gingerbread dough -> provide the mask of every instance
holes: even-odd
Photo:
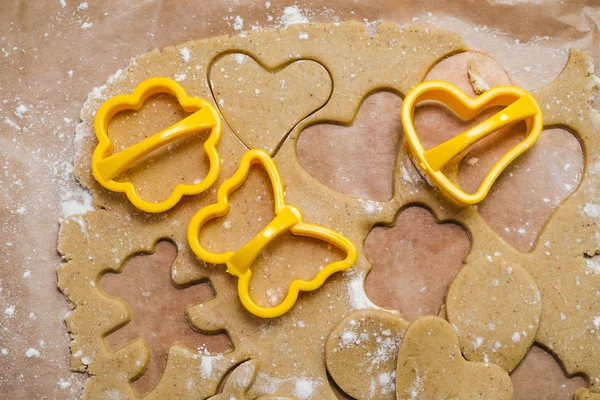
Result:
[[[530,275],[518,264],[506,264],[500,260],[480,258],[463,267],[449,287],[446,302],[446,311],[447,319],[452,325],[458,337],[462,352],[468,360],[491,362],[499,365],[509,372],[517,366],[532,345],[539,326],[542,304],[538,289]]]
[[[469,362],[464,359],[460,351],[457,338],[451,325],[441,318],[428,316],[419,318],[409,325],[398,356],[398,367],[396,373],[396,395],[398,400],[419,399],[479,399],[483,400],[512,399],[513,390],[511,381],[507,373],[495,364],[479,362]]]
[[[233,399],[240,400],[248,400],[247,392],[249,388],[255,380],[259,364],[257,360],[250,360],[243,363],[233,370],[227,379],[220,394],[210,397],[209,400],[229,400]],[[283,395],[266,395],[259,398],[256,400],[297,400],[297,398]]]
[[[427,204],[439,221],[453,220],[468,228],[473,243],[468,262],[500,251],[508,262],[519,263],[531,274],[541,293],[544,306],[536,340],[556,352],[569,371],[588,374],[594,391],[600,382],[600,354],[597,350],[594,318],[600,311],[594,300],[598,277],[586,266],[583,254],[594,254],[598,248],[593,198],[598,184],[593,169],[587,168],[577,191],[558,209],[539,241],[550,247],[538,245],[531,254],[524,254],[507,244],[490,228],[474,207],[456,209],[427,184],[413,167],[402,143],[393,178],[393,197],[385,203],[359,199],[330,190],[299,167],[294,147],[304,128],[317,122],[332,121],[346,125],[354,119],[362,100],[372,91],[384,89],[403,94],[420,81],[435,62],[464,48],[458,35],[429,28],[399,28],[396,24],[381,23],[377,35],[370,37],[360,23],[294,25],[280,32],[269,30],[233,37],[217,37],[149,53],[133,60],[126,70],[112,76],[106,86],[95,90],[84,106],[79,127],[75,175],[92,192],[97,211],[68,219],[61,227],[59,249],[66,261],[59,269],[59,284],[74,309],[65,321],[72,335],[72,368],[92,374],[85,387],[85,398],[139,397],[129,383],[143,374],[150,353],[140,339],[111,352],[102,338],[129,321],[125,304],[102,293],[94,282],[106,271],[118,271],[129,257],[140,252],[150,252],[159,239],[169,239],[179,250],[171,269],[172,282],[179,287],[209,281],[217,295],[213,300],[187,308],[191,327],[202,332],[228,332],[234,350],[225,354],[201,354],[182,345],[171,346],[163,376],[146,398],[205,398],[214,394],[224,375],[237,364],[248,359],[260,360],[260,369],[247,394],[249,398],[278,393],[304,398],[335,398],[326,376],[323,348],[328,332],[352,310],[375,307],[364,294],[364,279],[370,267],[360,247],[374,224],[391,223],[398,210],[409,204]],[[93,114],[103,100],[115,94],[131,92],[138,83],[153,75],[176,77],[191,95],[213,100],[210,83],[215,63],[226,53],[246,54],[272,74],[243,69],[236,72],[231,60],[219,72],[241,73],[251,88],[259,89],[266,98],[275,99],[279,86],[268,81],[306,59],[324,66],[334,87],[328,102],[309,104],[304,111],[265,102],[260,109],[264,119],[289,122],[269,125],[269,143],[260,143],[274,152],[273,143],[286,137],[274,156],[286,188],[286,199],[301,209],[307,222],[316,223],[343,233],[360,248],[358,263],[346,273],[333,275],[319,291],[302,295],[293,310],[277,320],[265,321],[249,315],[238,302],[234,279],[220,266],[205,265],[190,254],[185,235],[188,221],[199,208],[214,201],[214,190],[183,200],[177,207],[162,215],[147,215],[133,209],[122,195],[106,191],[96,183],[90,173],[90,155],[96,143],[92,128]],[[583,140],[587,165],[594,165],[597,155],[597,117],[588,105],[595,84],[587,56],[574,50],[563,74],[549,86],[533,93],[543,106],[547,125],[565,125]],[[155,200],[179,182],[192,183],[202,171],[203,149],[192,145],[184,153],[175,151],[142,163],[125,178],[142,182]],[[267,196],[268,182],[259,174],[239,199],[239,213],[230,225],[238,228],[233,244],[273,217],[271,209],[256,198]],[[285,268],[296,271],[307,261],[318,262],[318,257],[336,257],[314,243],[298,243],[298,239],[289,237],[282,240],[280,257],[259,259],[256,267],[263,271]],[[242,143],[248,128],[227,120],[218,148],[224,164],[217,184],[232,174],[245,147]],[[124,118],[136,118],[149,134],[159,130],[173,110],[166,101],[145,116],[118,115],[108,134],[121,147],[131,135]],[[252,291],[265,302],[278,302],[277,287],[287,287],[286,274],[265,272]],[[287,90],[300,98],[308,93],[321,93],[324,76],[317,72],[313,81],[291,81]],[[238,80],[219,80],[220,93],[235,93]],[[564,313],[571,332],[567,331],[558,313]],[[410,182],[403,179],[403,170],[415,177]],[[182,49],[189,51],[190,57],[181,58]],[[241,118],[256,128],[256,120]],[[228,228],[224,220],[215,230]],[[240,138],[229,128],[240,129]]]
[[[359,310],[348,315],[335,326],[328,338],[325,347],[325,356],[328,371],[338,386],[346,393],[356,399],[374,398],[383,399],[395,399],[395,387],[394,382],[398,351],[408,324],[405,320],[389,311],[379,310]]]

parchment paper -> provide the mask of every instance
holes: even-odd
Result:
[[[552,81],[564,66],[569,45],[592,51],[596,65],[600,65],[600,5],[595,1],[547,1],[491,0],[483,2],[440,0],[427,0],[415,2],[382,1],[348,2],[342,0],[325,2],[252,1],[98,1],[49,0],[45,1],[1,1],[0,9],[0,249],[0,398],[79,398],[86,375],[71,372],[68,365],[69,337],[62,320],[70,308],[56,287],[56,267],[61,262],[55,250],[59,218],[89,209],[91,198],[75,184],[71,175],[74,133],[80,109],[89,92],[103,84],[108,76],[138,54],[195,39],[272,26],[281,26],[284,8],[296,4],[309,21],[363,20],[374,33],[379,20],[407,23],[428,24],[460,32],[468,44],[493,56],[501,63],[515,83],[529,89],[540,87]],[[566,399],[584,382],[579,378],[567,382],[554,358],[535,347],[513,376],[517,398]],[[441,235],[421,213],[414,213],[415,223],[404,223],[412,227],[410,236]],[[496,211],[500,214],[517,213],[519,205],[514,203]],[[441,240],[439,246],[465,246],[462,236],[455,245]],[[526,248],[529,239],[516,236],[512,239]],[[508,189],[519,195],[527,181]],[[424,250],[416,239],[411,250],[418,254]],[[408,256],[416,266],[423,257]]]

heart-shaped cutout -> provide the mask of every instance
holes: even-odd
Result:
[[[388,91],[380,91],[369,95],[363,100],[351,125],[329,122],[310,125],[302,131],[297,142],[297,150],[298,160],[304,169],[323,184],[339,192],[365,199],[380,201],[389,200],[392,196],[393,171],[402,138],[402,127],[398,111],[401,107],[402,99],[398,94]]]
[[[433,399],[456,399],[507,400],[512,399],[513,390],[512,383],[506,371],[497,365],[491,363],[475,362],[470,362],[464,359],[461,353],[457,337],[451,324],[438,317],[422,317],[410,324],[403,339],[398,357],[398,363],[396,373],[396,395],[398,400],[418,399],[422,400]]]
[[[544,130],[535,146],[511,163],[494,184],[486,199],[478,205],[478,211],[496,232],[511,244],[523,251],[528,251],[533,247],[541,230],[557,207],[575,190],[582,176],[583,162],[581,144],[571,132],[561,128],[549,128]],[[502,154],[522,140],[525,133],[523,123],[508,127],[474,145],[461,162],[458,179],[462,187],[468,192],[476,190],[486,173]],[[452,83],[471,96],[475,95],[466,72],[470,62],[476,62],[481,78],[490,86],[511,84],[511,80],[499,63],[489,56],[478,52],[471,51],[450,56],[437,64],[428,72],[425,80],[444,80]],[[422,139],[426,146],[433,146],[452,137],[479,122],[491,114],[485,113],[468,124],[443,107],[434,104],[418,106],[415,116],[416,131],[422,132]]]
[[[513,86],[501,86],[495,87],[474,98],[470,97],[457,87],[445,81],[426,81],[413,88],[404,99],[401,113],[401,117],[407,141],[419,165],[436,184],[439,189],[452,200],[459,204],[476,204],[483,200],[496,180],[505,168],[517,157],[535,144],[543,128],[542,114],[539,104],[528,92]],[[526,138],[509,150],[494,164],[474,193],[467,193],[455,183],[442,171],[443,167],[469,147],[501,128],[519,121],[525,121],[527,133]],[[439,101],[447,106],[463,120],[472,119],[487,109],[505,105],[504,109],[478,125],[430,149],[425,149],[416,131],[413,120],[415,108],[418,102],[431,100]]]
[[[275,154],[284,140],[296,124],[325,105],[332,93],[332,79],[325,67],[315,61],[307,60],[298,60],[273,69],[268,69],[251,57],[240,53],[222,55],[211,66],[209,72],[209,80],[212,92],[225,121],[246,147],[263,149],[271,155]]]
[[[238,278],[238,292],[240,300],[246,309],[256,316],[267,318],[274,318],[280,316],[290,310],[296,302],[300,291],[312,291],[321,287],[327,278],[336,272],[348,269],[355,263],[357,256],[356,246],[342,235],[328,228],[303,222],[300,210],[292,205],[286,204],[283,184],[277,168],[272,158],[262,150],[254,149],[245,153],[235,174],[224,182],[219,189],[217,195],[218,202],[203,208],[191,219],[188,230],[188,241],[192,250],[200,259],[213,264],[225,264],[228,272]],[[325,265],[310,281],[296,279],[289,285],[287,294],[281,303],[272,307],[263,307],[254,301],[250,294],[250,282],[252,278],[251,266],[269,244],[283,234],[288,232],[295,236],[312,238],[328,243],[345,252],[345,258]],[[200,231],[208,221],[224,216],[229,212],[229,196],[245,182],[250,172],[250,168],[256,164],[261,164],[269,176],[273,189],[275,218],[260,232],[249,240],[238,250],[215,253],[209,251],[200,243]]]

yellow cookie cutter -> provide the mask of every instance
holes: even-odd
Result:
[[[217,179],[220,167],[220,161],[216,147],[221,135],[222,125],[219,113],[213,105],[204,99],[188,96],[183,87],[173,80],[163,77],[154,77],[140,83],[131,94],[127,94],[115,96],[104,102],[97,112],[94,126],[96,135],[99,142],[92,155],[92,171],[95,178],[103,187],[115,192],[124,192],[132,204],[139,209],[151,213],[163,212],[175,206],[184,195],[192,195],[200,193],[212,186]],[[167,199],[156,203],[143,200],[132,183],[115,181],[114,178],[140,159],[155,150],[183,137],[209,129],[211,133],[203,145],[210,162],[210,168],[205,178],[197,184],[178,184]],[[126,149],[114,154],[114,146],[108,135],[108,125],[111,118],[121,111],[130,110],[139,110],[149,97],[161,93],[167,93],[176,97],[184,111],[194,113],[184,119],[160,132]]]
[[[192,250],[200,259],[213,264],[226,264],[228,273],[238,277],[238,294],[243,305],[250,313],[263,318],[274,318],[282,315],[291,309],[295,303],[300,291],[313,291],[322,286],[326,279],[334,273],[348,269],[356,262],[357,250],[352,242],[340,234],[327,228],[302,222],[301,212],[295,207],[285,203],[284,190],[280,175],[272,158],[262,150],[254,149],[245,153],[235,174],[224,182],[219,189],[217,195],[218,202],[203,208],[194,215],[188,227],[188,241]],[[249,294],[249,285],[252,275],[250,267],[266,246],[276,238],[287,231],[294,235],[315,238],[325,241],[345,251],[347,258],[329,264],[320,270],[311,281],[295,280],[290,284],[286,297],[279,305],[268,308],[262,307],[255,303]],[[265,169],[273,185],[275,217],[262,231],[235,252],[211,253],[202,246],[199,239],[199,234],[204,224],[210,220],[226,215],[229,210],[229,195],[243,184],[247,179],[251,166],[259,162]]]
[[[457,87],[447,82],[434,80],[421,83],[414,87],[407,95],[402,103],[401,119],[409,145],[420,166],[427,174],[448,197],[460,205],[478,204],[486,197],[491,187],[504,169],[516,158],[535,144],[539,137],[543,128],[542,111],[535,98],[523,89],[513,86],[499,86],[488,90],[476,98],[471,98]],[[511,149],[496,162],[483,180],[476,192],[469,194],[456,186],[440,169],[468,147],[504,126],[521,120],[525,121],[528,134],[525,139]],[[431,100],[442,102],[464,120],[471,119],[490,107],[505,106],[507,107],[476,126],[429,150],[425,150],[415,130],[413,119],[416,102]]]

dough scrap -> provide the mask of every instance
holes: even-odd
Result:
[[[512,399],[513,390],[511,381],[506,371],[493,363],[469,362],[463,358],[458,344],[458,340],[451,325],[446,321],[437,317],[428,316],[419,318],[409,325],[400,349],[396,374],[396,392],[398,400],[411,399],[459,399],[463,400],[479,399],[483,400]]]
[[[289,64],[289,49],[295,49],[293,60],[314,60],[325,67],[335,85],[330,99],[323,107],[297,124],[283,142],[275,158],[282,176],[290,203],[301,206],[307,221],[338,230],[360,246],[374,224],[389,224],[400,209],[410,204],[426,204],[438,221],[455,221],[467,228],[473,243],[466,262],[500,252],[508,263],[521,264],[533,278],[541,293],[543,309],[536,340],[556,353],[570,373],[586,373],[592,389],[600,392],[600,354],[594,322],[600,311],[596,296],[600,275],[587,266],[584,256],[600,252],[596,233],[600,231],[596,200],[599,183],[595,165],[600,161],[599,118],[589,105],[596,85],[588,55],[573,49],[568,63],[561,75],[550,85],[533,93],[544,108],[546,124],[566,127],[581,139],[587,165],[578,190],[555,211],[533,252],[525,254],[506,243],[489,226],[474,207],[456,208],[423,180],[403,181],[401,167],[413,169],[403,142],[395,167],[393,198],[386,202],[367,201],[335,192],[319,183],[300,167],[294,150],[297,139],[308,125],[324,121],[348,124],[354,119],[363,98],[374,91],[384,89],[403,94],[423,79],[430,67],[444,57],[465,50],[459,35],[430,28],[405,27],[383,22],[375,36],[365,33],[363,23],[293,25],[282,31],[265,30],[234,37],[219,37],[185,43],[192,57],[183,63],[176,47],[153,51],[134,59],[127,69],[110,78],[107,85],[95,90],[83,107],[78,133],[75,173],[80,182],[91,191],[97,211],[67,219],[61,226],[59,249],[66,261],[58,270],[59,285],[74,309],[65,321],[73,339],[71,346],[71,367],[93,375],[86,383],[84,398],[105,398],[111,396],[138,398],[130,383],[142,374],[148,350],[140,339],[114,351],[107,350],[103,337],[126,322],[127,308],[116,299],[108,297],[90,283],[108,270],[117,271],[132,254],[151,251],[158,240],[167,238],[177,244],[178,252],[170,277],[179,288],[208,279],[217,294],[215,299],[187,309],[192,326],[204,332],[228,331],[235,350],[221,355],[203,355],[177,344],[170,347],[166,367],[157,386],[148,394],[147,399],[204,398],[214,395],[219,383],[230,367],[250,358],[260,360],[261,368],[247,396],[254,398],[274,393],[302,393],[306,398],[333,399],[334,395],[328,383],[322,351],[328,332],[353,310],[375,307],[364,293],[364,280],[370,266],[361,250],[357,264],[346,273],[333,276],[321,290],[302,297],[292,311],[276,321],[261,321],[251,316],[239,305],[234,280],[217,267],[203,264],[192,255],[186,243],[187,222],[198,209],[212,202],[212,191],[185,200],[166,214],[149,216],[134,210],[122,195],[106,191],[95,182],[90,171],[90,155],[96,143],[93,133],[93,114],[103,100],[111,96],[129,92],[141,81],[155,75],[177,77],[190,95],[213,100],[207,76],[212,61],[230,51],[245,53],[270,70]],[[224,160],[219,183],[234,172],[245,148],[229,127],[225,127],[218,151]],[[188,167],[181,152],[162,159],[160,179],[147,180],[148,192],[177,183]],[[162,122],[170,110],[158,108],[147,124]],[[272,137],[285,138],[290,126],[278,126]],[[127,138],[126,123],[111,134]],[[300,33],[308,35],[309,40],[298,40]],[[291,257],[290,264],[303,260],[299,257]],[[262,293],[270,286],[255,288]],[[282,114],[283,121],[294,119]]]

